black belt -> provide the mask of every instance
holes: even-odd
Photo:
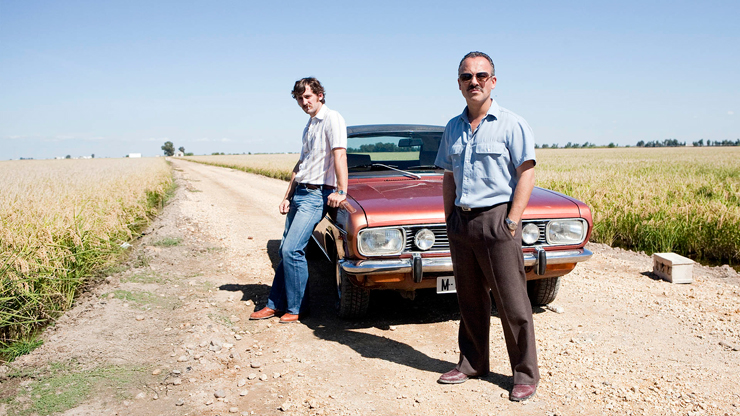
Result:
[[[494,207],[491,206],[485,207],[472,208],[456,206],[456,209],[466,214],[475,214],[487,211]]]
[[[335,188],[334,186],[326,185],[318,185],[303,183],[299,183],[298,185],[299,187],[303,187],[307,189],[314,190],[318,189],[323,190],[334,190]]]
[[[496,204],[492,206],[482,207],[472,208],[456,206],[454,207],[463,213],[468,214],[475,214],[487,211],[499,206],[500,205],[509,203],[505,202],[503,203]]]

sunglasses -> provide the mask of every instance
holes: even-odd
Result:
[[[470,73],[463,73],[459,75],[459,79],[463,82],[467,82],[471,81],[474,76],[476,77],[479,83],[484,83],[490,79],[492,75],[486,72],[479,72],[474,75]]]

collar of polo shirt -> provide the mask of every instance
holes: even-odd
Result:
[[[492,115],[494,118],[499,119],[500,117],[500,108],[499,106],[494,99],[491,98],[491,105],[488,110],[487,115]],[[470,123],[467,112],[467,105],[461,114],[462,119],[470,124]]]
[[[323,120],[326,116],[326,114],[328,110],[326,105],[324,104],[322,104],[321,108],[313,118]]]

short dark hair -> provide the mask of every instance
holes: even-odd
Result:
[[[302,96],[307,86],[309,87],[313,93],[317,95],[322,94],[322,97],[320,101],[323,105],[325,102],[325,98],[326,94],[324,89],[320,82],[314,77],[308,77],[300,79],[296,82],[292,91],[291,94],[294,99],[298,99],[298,97]]]
[[[458,75],[463,65],[463,63],[466,59],[471,58],[482,57],[486,59],[490,64],[492,69],[491,75],[495,77],[495,69],[494,64],[490,56],[485,53],[477,51],[467,53],[460,62],[458,69]]]

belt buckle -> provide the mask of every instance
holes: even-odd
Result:
[[[460,207],[462,211],[466,212],[470,212],[471,210],[471,208],[469,207]]]

